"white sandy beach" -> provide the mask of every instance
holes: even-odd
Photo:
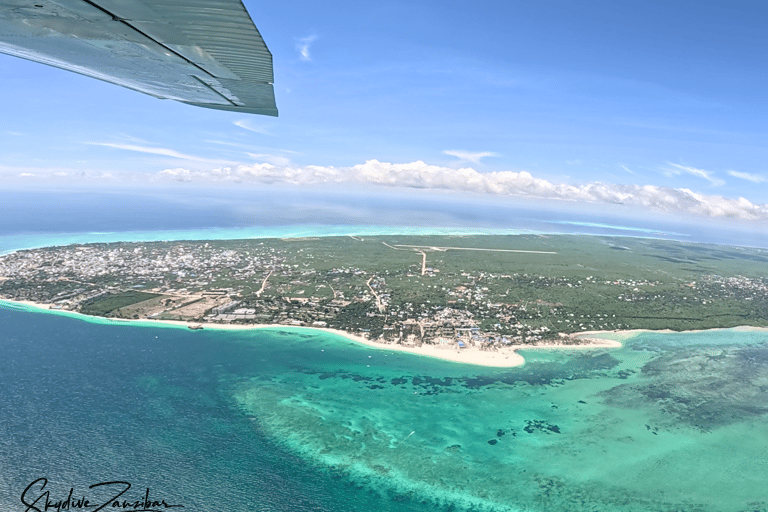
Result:
[[[148,319],[111,319],[86,315],[70,311],[55,309],[52,304],[41,304],[28,301],[18,301],[2,299],[7,302],[20,304],[39,309],[61,311],[69,315],[91,318],[96,318],[118,324],[123,323],[147,323],[188,328],[200,325],[203,329],[234,330],[272,329],[287,330],[313,330],[327,332],[375,349],[410,353],[459,363],[490,367],[512,367],[524,365],[525,359],[516,352],[522,349],[571,349],[612,348],[621,347],[621,343],[613,340],[599,338],[599,332],[581,333],[577,336],[582,339],[589,334],[588,342],[576,344],[511,345],[491,351],[480,350],[474,347],[467,347],[460,349],[452,342],[442,345],[424,345],[416,347],[376,342],[357,335],[336,329],[272,324],[247,325]]]
[[[645,330],[587,331],[573,334],[563,339],[569,343],[547,343],[536,345],[510,345],[490,351],[481,350],[474,347],[467,347],[460,349],[453,343],[447,343],[443,345],[423,345],[419,347],[411,347],[402,345],[376,342],[357,335],[336,329],[272,324],[247,325],[148,319],[113,319],[91,316],[69,311],[56,309],[50,304],[42,304],[26,301],[17,301],[6,299],[0,299],[5,302],[20,304],[39,309],[61,311],[69,315],[104,320],[118,324],[123,323],[147,323],[188,328],[201,325],[204,329],[229,330],[246,330],[261,329],[322,331],[340,336],[357,343],[380,350],[403,352],[465,364],[492,367],[514,367],[524,365],[525,359],[517,353],[518,350],[547,349],[567,350],[605,348],[621,348],[622,342],[644,332],[653,332],[668,333],[677,332],[668,329],[655,331]],[[745,331],[768,331],[766,327],[740,326],[734,329]]]

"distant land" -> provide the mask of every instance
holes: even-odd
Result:
[[[418,347],[427,345],[495,351],[511,346],[572,345],[585,342],[575,335],[586,332],[646,329],[679,331],[743,326],[768,327],[768,250],[638,238],[572,235],[540,235],[416,236],[410,235],[85,244],[17,251],[0,257],[0,298],[26,301],[95,316],[129,319],[172,320],[201,324],[285,325],[335,329],[382,344]]]

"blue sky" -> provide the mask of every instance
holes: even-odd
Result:
[[[525,196],[595,205],[611,203],[709,218],[738,218],[760,223],[768,220],[767,46],[768,4],[757,2],[408,1],[244,2],[273,54],[278,118],[214,111],[156,99],[81,76],[0,54],[0,83],[6,98],[0,116],[0,178],[10,187],[250,187],[260,191],[274,184],[340,190],[354,194],[361,189],[435,189],[514,198]]]

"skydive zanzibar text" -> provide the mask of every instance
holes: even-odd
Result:
[[[45,489],[48,484],[48,478],[38,478],[28,485],[21,494],[21,502],[26,507],[23,512],[42,512],[55,510],[57,512],[80,509],[96,512],[103,510],[127,510],[135,512],[155,512],[171,508],[183,508],[183,505],[175,504],[169,504],[163,499],[150,499],[150,489],[146,488],[145,495],[140,499],[132,501],[120,498],[131,488],[130,482],[120,481],[103,482],[91,485],[87,488],[98,494],[99,490],[108,492],[107,497],[87,498],[85,493],[76,498],[73,487],[71,487],[66,498],[60,499],[52,498],[50,491]]]

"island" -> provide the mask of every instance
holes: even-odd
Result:
[[[23,250],[0,256],[0,298],[106,318],[184,322],[196,330],[210,326],[292,326],[334,330],[371,345],[433,355],[456,353],[447,359],[466,360],[462,352],[485,353],[485,360],[499,360],[498,366],[520,364],[513,350],[529,347],[576,347],[601,343],[588,333],[642,330],[695,330],[743,326],[768,327],[768,250],[703,244],[648,238],[534,234],[528,235],[426,236],[410,235],[83,244]]]

